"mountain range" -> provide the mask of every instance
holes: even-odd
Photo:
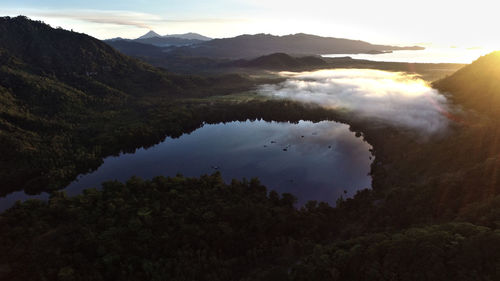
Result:
[[[189,56],[194,56],[220,58],[249,58],[276,53],[286,53],[294,55],[342,54],[373,53],[380,53],[398,50],[421,50],[425,48],[417,46],[403,47],[384,45],[376,45],[363,41],[329,37],[324,37],[313,35],[300,33],[291,35],[278,36],[267,34],[243,35],[231,38],[217,39],[204,42],[188,47],[178,48],[173,51],[178,54]]]
[[[196,44],[201,43],[205,41],[211,40],[211,38],[204,36],[200,34],[189,32],[191,33],[179,34],[161,35],[152,30],[143,35],[135,39],[125,39],[120,37],[104,40],[106,42],[114,42],[119,41],[136,42],[141,43],[148,44],[160,47],[183,46]]]
[[[410,46],[404,47],[385,45],[379,45],[373,44],[363,41],[329,37],[324,37],[302,33],[282,36],[278,36],[267,34],[243,35],[231,38],[215,39],[202,41],[198,39],[186,39],[191,37],[164,37],[153,36],[158,33],[151,32],[134,40],[128,40],[125,42],[136,43],[142,43],[167,48],[161,51],[171,56],[194,57],[202,57],[218,59],[247,59],[275,53],[285,53],[293,55],[343,54],[372,53],[381,53],[402,50],[421,50],[425,48],[418,46]],[[116,42],[124,40],[109,40],[105,42],[123,51],[126,49],[131,50],[132,46],[124,48],[124,43],[120,42],[120,46],[117,46]]]
[[[191,32],[182,34],[173,34],[161,35],[152,30],[150,30],[150,31],[134,40],[153,38],[155,37],[170,38],[177,38],[191,40],[207,41],[212,40],[212,38],[196,33]]]

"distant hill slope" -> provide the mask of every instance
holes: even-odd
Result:
[[[208,41],[213,39],[211,38],[197,33],[189,32],[190,33],[180,34],[171,34],[162,36],[162,37],[167,38],[171,37],[178,38],[193,40]]]
[[[150,37],[152,38],[147,38],[131,40],[131,42],[136,42],[146,44],[148,44],[161,47],[178,46],[183,46],[197,44],[204,42],[203,40],[191,39],[182,38],[174,37]]]
[[[130,56],[143,58],[152,57],[161,57],[165,56],[165,53],[161,47],[155,46],[150,44],[137,42],[132,40],[105,40],[104,42],[124,54]]]
[[[227,66],[246,67],[266,69],[294,69],[304,67],[315,67],[326,66],[327,62],[322,59],[318,57],[312,56],[298,57],[294,57],[284,53],[277,53],[269,55],[262,56],[252,60],[240,60],[226,64],[224,65]]]
[[[450,76],[436,82],[432,85],[441,91],[451,93],[453,99],[458,103],[482,113],[492,114],[496,116],[500,116],[500,51],[497,51],[481,57],[471,64],[464,67]]]
[[[374,53],[397,50],[419,50],[424,48],[418,46],[406,47],[401,47],[381,45],[374,45],[364,41],[327,37],[323,37],[306,34],[298,34],[282,36],[277,36],[266,34],[259,34],[255,35],[243,35],[232,38],[216,39],[201,43],[193,46],[180,48],[176,49],[175,52],[184,55],[203,57],[230,58],[249,58],[276,53],[301,54],[322,54],[343,53],[347,54],[364,53]]]

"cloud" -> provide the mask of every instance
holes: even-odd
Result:
[[[336,69],[300,73],[284,72],[280,74],[289,77],[285,82],[274,85],[265,85],[260,87],[259,93],[274,97],[290,99],[302,102],[315,104],[327,108],[335,108],[348,110],[360,117],[376,119],[391,125],[407,128],[430,134],[438,132],[446,128],[449,120],[442,113],[447,111],[447,99],[437,91],[429,87],[425,82],[414,75],[410,75],[405,73],[363,69]]]
[[[152,14],[127,11],[112,11],[90,10],[84,10],[79,9],[75,10],[56,10],[52,11],[46,10],[31,10],[26,15],[39,17],[50,18],[70,19],[93,23],[110,24],[151,29],[165,23],[219,23],[242,22],[247,21],[246,19],[234,18],[167,18]]]
[[[161,20],[161,18],[155,15],[149,14],[125,11],[108,11],[86,10],[57,10],[53,11],[43,10],[33,10],[28,13],[31,16],[51,18],[57,18],[79,20],[92,23],[111,24],[151,29],[151,23],[155,21]]]

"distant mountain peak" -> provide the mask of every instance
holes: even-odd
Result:
[[[136,39],[144,39],[157,37],[161,37],[162,36],[152,30],[149,31],[149,32],[143,35]]]

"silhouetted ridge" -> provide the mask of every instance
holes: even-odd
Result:
[[[137,42],[145,44],[148,44],[161,47],[177,46],[181,46],[197,44],[203,42],[202,40],[193,39],[189,39],[173,37],[152,37],[150,38],[145,38],[141,39],[131,40],[131,42]]]
[[[32,21],[25,17],[17,17],[13,18],[5,17],[0,19],[0,39],[1,61],[11,67],[24,70],[37,75],[49,75],[56,76],[58,80],[76,87],[86,87],[80,79],[85,79],[89,83],[99,82],[131,94],[147,93],[151,94],[156,92],[171,93],[176,89],[166,74],[151,66],[117,52],[115,49],[99,40],[84,34],[72,32],[61,29],[54,29],[42,22]]]
[[[166,38],[170,37],[186,39],[194,40],[207,41],[212,40],[212,38],[196,33],[190,32],[189,33],[179,34],[170,34],[162,36],[162,37]]]
[[[420,50],[425,48],[416,46],[408,47],[401,47],[382,45],[375,45],[363,41],[328,37],[324,37],[299,33],[299,34],[280,36],[276,36],[268,34],[242,35],[232,38],[216,39],[201,43],[191,47],[178,48],[176,52],[183,55],[213,57],[224,58],[249,58],[276,53],[281,53],[309,55],[340,53],[350,54],[363,53],[376,53],[397,50]]]
[[[434,83],[434,87],[444,92],[448,92],[452,94],[452,98],[457,102],[469,108],[485,113],[499,115],[500,113],[500,51],[497,51],[481,57],[471,64],[464,67],[452,75]]]

